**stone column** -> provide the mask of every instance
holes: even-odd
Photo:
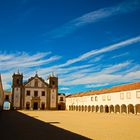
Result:
[[[108,105],[109,113],[111,113],[110,105],[109,107]]]
[[[134,114],[136,115],[137,114],[136,110],[136,106],[134,106]]]
[[[122,113],[122,109],[120,105],[120,113]]]
[[[127,105],[126,109],[127,107],[127,115],[129,113],[129,109]]]
[[[105,113],[105,106],[103,106],[103,113]]]

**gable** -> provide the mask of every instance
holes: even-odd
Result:
[[[27,87],[39,88],[43,88],[48,86],[47,85],[44,80],[38,77],[32,77],[34,78],[30,78],[27,82],[27,84],[26,82],[24,86]]]

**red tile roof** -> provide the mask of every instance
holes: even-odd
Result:
[[[86,96],[91,95],[102,94],[109,93],[118,92],[132,90],[140,89],[140,82],[134,82],[136,83],[124,84],[125,85],[114,86],[110,88],[104,88],[100,90],[95,90],[84,92],[77,93],[75,94],[71,94],[67,96],[67,98],[76,97]]]

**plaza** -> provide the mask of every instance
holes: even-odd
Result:
[[[90,139],[99,140],[139,140],[140,138],[140,132],[139,134],[140,126],[140,117],[139,115],[129,114],[119,114],[99,113],[87,112],[67,111],[21,111],[19,112],[29,116],[42,121],[46,123],[51,122],[51,126],[52,125],[77,134],[85,137]]]

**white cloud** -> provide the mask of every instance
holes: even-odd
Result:
[[[67,75],[67,78],[65,78],[61,79],[62,85],[66,86],[83,85],[103,85],[107,83],[107,84],[111,84],[115,83],[133,81],[140,79],[139,70],[140,72],[140,66],[137,65],[137,68],[132,71],[132,67],[135,67],[135,64],[132,63],[132,61],[129,61],[121,63],[115,65],[111,65],[107,66],[99,71],[95,72],[90,71],[92,72],[91,73],[87,72],[84,73],[81,71],[76,72],[72,74]],[[79,77],[78,78],[75,76],[79,75]],[[131,71],[127,71],[130,70],[131,68]],[[73,78],[74,77],[76,78]]]
[[[66,87],[63,87],[58,90],[65,91],[69,90],[70,89]]]
[[[103,83],[105,84],[92,84],[86,85],[86,88],[94,88],[101,87],[109,85],[108,83]]]
[[[103,59],[103,57],[105,56],[101,55],[99,56],[98,56],[90,60],[89,63],[94,63],[99,61]]]
[[[68,60],[67,62],[61,65],[61,67],[67,66],[77,62],[82,61],[86,59],[92,57],[90,56],[95,56],[100,54],[104,54],[104,53],[119,49],[123,47],[129,46],[129,45],[140,42],[140,36],[136,36],[138,37],[131,38],[124,41],[122,41],[118,43],[104,47],[104,48],[93,50],[89,52],[85,53],[82,55],[76,58]]]
[[[114,60],[114,58],[118,58],[126,56],[130,53],[126,52],[125,53],[119,54],[112,57]]]
[[[111,7],[104,8],[96,10],[97,11],[92,11],[74,19],[52,31],[51,31],[49,35],[53,38],[60,38],[65,36],[75,31],[81,27],[85,26],[92,23],[98,22],[105,19],[113,16],[127,13],[132,12],[138,9],[139,9],[140,5],[140,4],[139,0],[135,0],[131,1],[132,0],[128,0],[123,2],[118,5]]]
[[[12,69],[16,68],[16,69],[20,68],[31,67],[41,66],[41,65],[56,61],[56,60],[60,59],[60,56],[55,56],[49,57],[47,56],[51,54],[50,52],[42,53],[38,53],[34,55],[26,54],[28,53],[23,52],[23,53],[7,54],[3,54],[3,55],[1,54],[2,59],[0,59],[0,67],[1,71],[2,69],[6,70],[11,68]]]
[[[71,85],[73,88],[78,85],[86,86],[91,88],[93,87],[94,89],[94,85],[99,86],[107,84],[115,84],[121,82],[128,82],[135,81],[140,79],[140,65],[130,60],[126,60],[126,61],[113,64],[108,60],[110,59],[104,59],[107,57],[106,54],[107,53],[114,51],[117,49],[120,49],[124,47],[129,46],[135,43],[139,43],[140,41],[140,36],[132,38],[131,38],[121,42],[107,46],[104,47],[99,49],[93,50],[91,51],[81,55],[76,58],[67,60],[65,63],[60,63],[62,62],[57,60],[60,60],[61,56],[52,55],[50,52],[41,53],[33,54],[29,54],[24,52],[22,53],[15,53],[10,54],[4,53],[0,53],[0,71],[2,75],[4,86],[5,89],[11,88],[11,84],[9,82],[13,81],[12,80],[12,74],[17,71],[18,67],[24,74],[25,81],[29,77],[34,75],[36,70],[37,70],[39,75],[46,79],[49,73],[53,72],[52,71],[57,73],[59,77],[59,86],[62,86],[61,90],[68,90],[66,87],[68,86],[70,88],[69,91],[71,91]],[[96,63],[90,64],[86,64],[93,60],[97,60]],[[99,62],[103,59],[108,62],[106,63],[101,63]],[[84,63],[78,63],[77,65],[77,62],[83,61],[84,59]],[[70,64],[74,64],[75,63],[74,67]]]
[[[3,81],[4,88],[7,89],[11,88],[11,85],[9,83],[12,79],[12,74],[18,70],[19,69],[24,73],[28,74],[29,73],[32,71],[34,71],[35,72],[38,68],[39,67],[43,65],[47,65],[49,63],[55,62],[55,61],[60,59],[62,57],[58,56],[48,56],[52,53],[51,52],[39,53],[31,55],[24,52],[20,52],[16,53],[8,54],[6,53],[0,54],[0,72],[2,73]]]

